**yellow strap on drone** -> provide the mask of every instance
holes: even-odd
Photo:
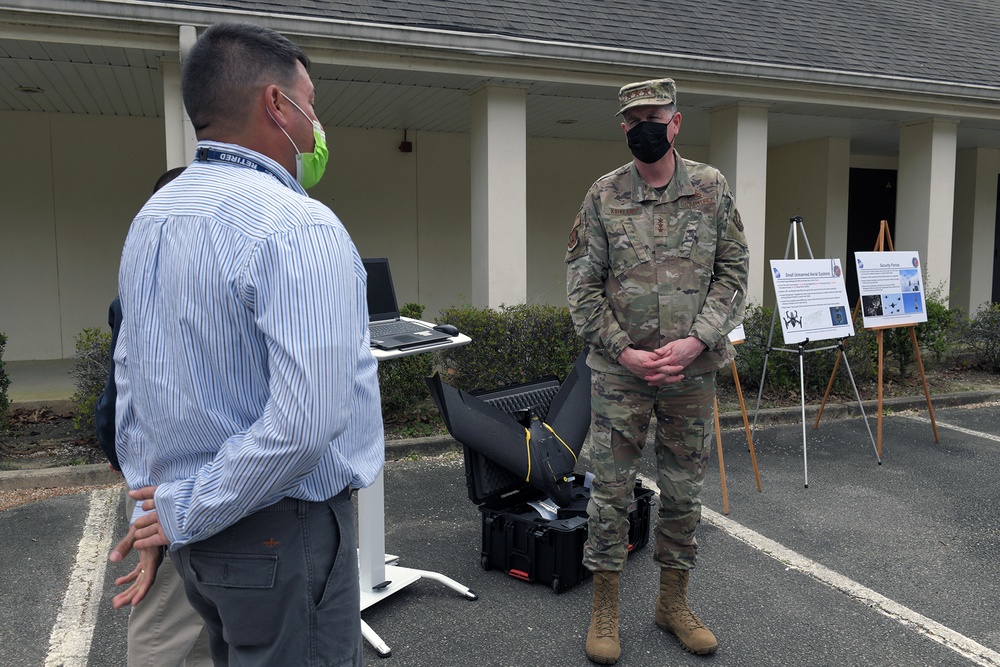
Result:
[[[572,455],[575,461],[577,460],[577,456],[573,452],[572,450],[558,435],[547,423],[542,422],[542,424]]]
[[[531,462],[531,454],[530,431],[527,429],[525,429],[526,442],[527,466],[527,472],[525,482],[530,482]]]
[[[531,462],[531,441],[530,430],[525,429],[526,439],[527,471],[525,481],[530,482]],[[573,457],[575,462],[577,460],[577,455],[572,450],[548,424],[541,422],[542,426],[548,430],[570,453]]]

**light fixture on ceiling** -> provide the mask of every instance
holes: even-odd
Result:
[[[40,87],[34,86],[18,86],[15,90],[19,92],[31,94],[36,94],[43,93],[44,89]]]
[[[404,153],[408,153],[412,152],[413,148],[412,142],[407,140],[407,131],[408,130],[404,129],[404,134],[403,141],[399,144],[398,148],[400,152]]]

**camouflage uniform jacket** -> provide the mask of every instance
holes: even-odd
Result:
[[[730,190],[722,174],[712,166],[682,159],[675,150],[676,171],[661,195],[642,180],[632,162],[600,178],[589,190],[574,224],[567,248],[567,289],[570,311],[577,332],[591,347],[587,365],[605,373],[628,374],[615,360],[628,345],[648,352],[672,341],[693,335],[708,346],[684,371],[688,377],[721,368],[733,358],[733,348],[726,335],[741,322],[748,272],[748,250],[742,224]]]

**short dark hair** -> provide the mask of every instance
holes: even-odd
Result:
[[[158,179],[154,185],[153,192],[154,194],[181,174],[185,169],[185,167],[175,167],[163,173]]]
[[[184,60],[182,76],[183,101],[196,131],[200,131],[213,124],[241,124],[249,112],[255,95],[260,86],[272,83],[289,86],[293,83],[297,70],[296,63],[300,61],[307,70],[310,60],[299,47],[272,29],[249,24],[231,23],[218,23],[209,27],[196,42]]]

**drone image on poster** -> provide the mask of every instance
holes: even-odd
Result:
[[[590,424],[590,371],[586,364],[586,351],[579,356],[548,407],[544,422],[538,412],[529,409],[525,423],[469,393],[443,383],[438,373],[427,380],[431,393],[449,432],[455,439],[540,489],[560,507],[566,507],[571,502],[573,471]]]

